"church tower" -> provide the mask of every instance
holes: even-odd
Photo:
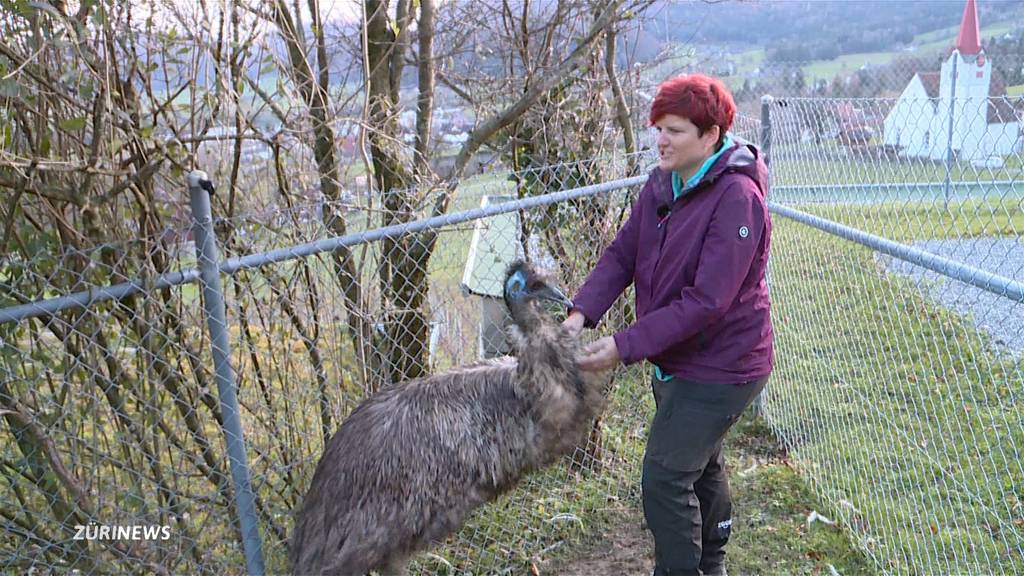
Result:
[[[975,150],[986,148],[984,140],[987,136],[988,122],[989,92],[992,68],[981,47],[979,25],[975,0],[967,0],[955,48],[941,68],[939,100],[933,133],[937,135],[932,157],[939,160],[944,159],[948,137],[949,122],[951,115],[953,120],[953,136],[951,141],[954,152],[958,154],[962,150]]]

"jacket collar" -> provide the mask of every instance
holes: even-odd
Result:
[[[700,182],[712,182],[726,172],[739,172],[746,173],[756,178],[758,161],[760,157],[760,151],[755,145],[737,136],[733,136],[733,145],[730,149],[721,155],[705,174]]]
[[[686,189],[678,197],[674,194],[673,179],[673,172],[664,172],[659,168],[655,168],[659,181],[660,190],[658,196],[670,205],[679,198],[704,188],[714,182],[723,174],[727,172],[738,172],[748,175],[757,182],[761,182],[758,165],[762,163],[760,150],[756,145],[736,135],[732,135],[732,147],[725,147],[717,153],[717,157],[696,184]]]
[[[686,194],[702,181],[704,177],[712,167],[724,153],[732,148],[734,144],[732,135],[727,133],[720,148],[705,160],[698,172],[684,182],[678,172],[673,171],[672,176],[673,198],[676,199]]]

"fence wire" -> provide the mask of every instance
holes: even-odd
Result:
[[[899,99],[783,99],[768,103],[773,185],[771,197],[776,213],[770,281],[777,338],[777,368],[763,402],[765,416],[787,445],[795,465],[815,486],[883,572],[893,574],[1012,574],[1024,572],[1024,469],[1021,464],[1024,430],[1020,401],[1024,392],[1024,315],[1020,287],[1024,278],[1024,181],[1022,177],[1021,101],[1008,98],[914,98],[910,90]],[[886,254],[883,241],[897,242],[942,263],[946,274]],[[966,283],[968,266],[996,281]],[[858,233],[858,244],[833,233],[841,225]],[[799,215],[802,222],[818,221],[818,228],[777,215],[781,212]]]
[[[936,113],[937,102],[875,99],[784,99],[767,104],[765,123],[740,115],[734,131],[750,140],[770,142],[776,222],[770,278],[777,336],[777,369],[763,403],[764,415],[787,445],[796,468],[813,483],[883,572],[897,574],[1012,573],[1024,570],[1020,398],[1024,330],[1019,299],[977,288],[834,235],[778,215],[781,207],[979,268],[1011,282],[1022,282],[1021,150],[1006,127],[989,143],[1000,148],[941,150],[943,139],[914,133],[914,118]],[[245,565],[210,348],[199,288],[192,280],[157,290],[160,275],[197,267],[191,230],[184,227],[153,237],[81,251],[39,252],[31,259],[4,258],[0,288],[5,307],[85,291],[87,305],[0,325],[0,414],[3,418],[0,565],[16,571],[231,573]],[[634,186],[510,212],[370,241],[383,222],[381,211],[355,195],[330,203],[296,199],[287,206],[214,221],[221,252],[228,261],[329,240],[343,218],[348,234],[364,238],[344,250],[234,269],[224,280],[229,338],[267,572],[286,572],[286,543],[296,509],[328,436],[360,400],[387,383],[503,353],[503,311],[494,286],[510,257],[526,256],[553,272],[569,290],[579,285],[626,215]],[[422,574],[519,574],[635,499],[645,431],[651,408],[643,367],[619,372],[608,409],[578,452],[475,515],[460,534],[413,565]],[[635,159],[616,157],[512,173],[483,174],[460,183],[458,207],[495,205],[638,174]],[[627,293],[608,316],[601,333],[612,332],[633,319]],[[92,300],[104,287],[135,281],[132,295]],[[967,124],[982,113],[963,104],[952,119]]]
[[[2,291],[5,305],[28,304],[34,317],[0,324],[3,367],[0,378],[3,419],[0,563],[5,569],[85,572],[234,573],[246,565],[232,479],[223,444],[224,408],[219,401],[199,285],[187,282],[157,290],[156,278],[197,266],[192,230],[184,229],[129,243],[3,262]],[[332,218],[344,217],[355,240],[344,258],[328,252],[240,269],[224,277],[228,338],[267,573],[287,572],[286,546],[296,510],[328,437],[358,401],[386,384],[464,364],[504,351],[503,342],[483,339],[484,332],[502,337],[505,315],[494,286],[512,257],[527,257],[554,273],[567,288],[579,285],[627,214],[637,186],[609,186],[610,191],[477,219],[369,241],[379,229],[380,213],[352,202],[310,203],[228,219],[213,218],[224,261],[282,250],[296,257],[298,247],[333,237]],[[414,564],[419,573],[480,574],[520,573],[565,543],[581,537],[596,518],[627,505],[635,489],[648,398],[642,373],[624,370],[606,412],[585,444],[564,464],[530,478],[521,488],[477,514],[457,537]],[[459,186],[465,204],[500,203],[610,181],[636,171],[640,158],[613,157],[510,174],[488,174]],[[32,301],[75,293],[86,295],[76,306],[42,315]],[[609,313],[604,332],[624,326],[632,312],[625,302]],[[100,298],[101,289],[130,280],[129,294]],[[416,259],[431,240],[434,247],[430,259]],[[400,290],[430,287],[408,300]]]

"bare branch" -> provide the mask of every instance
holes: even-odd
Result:
[[[561,63],[552,70],[546,72],[542,78],[516,101],[494,116],[483,122],[472,132],[458,154],[451,172],[445,176],[451,183],[461,175],[473,154],[480,148],[482,144],[521,115],[544,93],[567,78],[579,67],[581,59],[590,52],[592,44],[604,32],[606,28],[621,16],[618,10],[624,0],[613,0],[604,10],[575,48]],[[447,193],[439,199],[434,211],[435,215],[444,213],[448,202]]]
[[[418,67],[419,77],[418,110],[416,131],[415,154],[414,158],[417,175],[422,176],[429,171],[429,151],[433,109],[435,65],[432,55],[433,51],[433,41],[435,33],[435,13],[434,0],[420,0],[419,41]]]
[[[27,432],[32,439],[32,443],[41,450],[51,468],[64,487],[71,495],[77,507],[88,517],[94,516],[94,509],[86,491],[82,486],[80,482],[66,467],[54,443],[31,417],[26,414],[15,404],[13,399],[0,395],[0,404],[4,409],[1,414],[11,423],[13,429]]]
[[[616,48],[616,28],[614,24],[608,27],[605,37],[605,70],[612,89],[615,106],[617,120],[620,128],[623,132],[625,152],[629,156],[631,164],[631,174],[636,168],[636,159],[634,155],[636,151],[636,140],[629,108],[615,70]]]

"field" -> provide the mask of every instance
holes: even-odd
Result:
[[[817,79],[830,81],[840,74],[850,74],[865,66],[887,64],[903,56],[935,56],[954,45],[959,29],[959,25],[947,29],[937,30],[915,36],[911,45],[913,49],[905,51],[886,51],[845,54],[831,60],[820,60],[798,63],[803,71],[806,84],[811,86]],[[735,90],[742,86],[744,81],[757,69],[765,66],[765,49],[753,49],[733,55],[730,59],[736,67],[733,75],[723,77],[728,85]],[[980,32],[982,39],[999,36],[1018,29],[1019,25],[1008,22],[981,27]],[[1009,96],[1020,95],[1020,87],[1011,87],[1008,91]],[[665,77],[651,76],[659,81]],[[658,67],[659,72],[664,70]]]
[[[765,421],[750,410],[735,427],[726,442],[726,457],[734,503],[734,527],[727,554],[728,573],[743,575],[767,574],[829,574],[831,568],[844,575],[868,576],[878,573],[868,557],[854,545],[842,523],[833,524],[820,498],[812,492],[809,483],[802,479]],[[607,511],[598,521],[587,526],[585,537],[568,549],[541,563],[539,573],[565,576],[620,576],[624,574],[649,574],[653,565],[653,550],[650,536],[644,527],[639,495],[633,493],[629,500],[608,502]],[[825,516],[822,521],[814,514]]]
[[[888,274],[874,252],[778,218],[772,275],[780,365],[768,396],[767,420],[750,419],[736,431],[730,463],[737,492],[739,527],[730,565],[737,574],[757,573],[767,568],[788,573],[816,573],[830,564],[842,574],[874,573],[875,568],[847,538],[852,538],[887,569],[913,572],[926,566],[949,567],[963,561],[984,572],[990,566],[1017,567],[1020,559],[1012,555],[1013,532],[993,539],[989,527],[1010,515],[1020,498],[1014,487],[1021,479],[1010,457],[1021,443],[1020,418],[1011,410],[1013,392],[1022,385],[1019,361],[1001,357],[986,336],[966,319],[931,302],[911,281]],[[824,203],[797,205],[817,214],[900,242],[1019,235],[1024,228],[1024,213],[1003,185],[964,201],[966,182],[953,185],[962,197],[947,209],[934,198],[908,198],[909,187],[886,189],[886,196],[861,188],[859,192],[883,197],[885,201],[865,205],[828,203],[837,199],[835,186],[825,187]],[[639,525],[637,495],[626,490],[635,479],[635,469],[620,477],[626,484],[603,506],[599,496],[565,513],[579,519],[578,532],[564,541],[581,543],[541,562],[564,574],[614,574],[616,569],[648,567],[649,543]],[[967,456],[995,463],[986,482],[959,475]],[[838,521],[842,530],[805,522],[812,509]],[[912,176],[939,181],[945,173],[932,166],[919,166]],[[877,162],[846,171],[854,181],[858,170],[878,172]],[[586,482],[574,491],[574,499],[588,501]],[[910,529],[914,536],[903,543],[892,534]],[[792,189],[779,189],[780,197],[799,202]],[[780,433],[784,447],[774,446],[772,431]],[[923,381],[936,384],[935,388],[915,389]],[[894,445],[901,450],[898,456],[885,452]],[[636,459],[640,445],[627,450]],[[801,172],[823,174],[806,166]],[[825,501],[808,490],[813,485]],[[950,494],[953,485],[964,494]],[[621,433],[609,429],[609,439]]]
[[[866,65],[877,64],[887,64],[902,55],[912,55],[916,56],[937,54],[955,44],[959,26],[946,29],[934,31],[916,36],[912,44],[914,50],[910,52],[893,51],[851,54],[841,56],[833,60],[812,62],[802,67],[808,84],[818,79],[832,80],[838,73],[850,73]],[[1000,36],[1019,27],[1012,23],[1001,23],[980,28],[981,39]]]
[[[885,274],[873,252],[786,221],[778,226],[773,292],[778,330],[779,365],[766,407],[769,423],[783,438],[795,463],[832,505],[832,511],[854,528],[860,543],[888,569],[904,574],[965,567],[972,573],[990,572],[997,566],[1011,572],[1023,569],[1018,528],[1012,520],[1019,515],[1022,474],[1016,455],[1023,442],[1021,414],[1014,406],[1023,381],[1021,359],[1003,356],[986,335],[966,319],[930,302],[912,282]],[[926,228],[939,234],[945,229],[937,216]],[[879,218],[878,212],[855,217],[861,224]],[[937,211],[910,212],[928,221]]]

